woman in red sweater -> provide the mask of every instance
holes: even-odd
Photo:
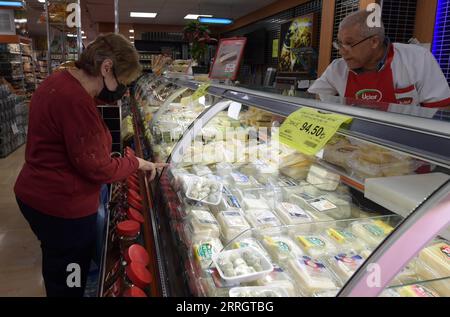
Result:
[[[141,70],[138,53],[126,38],[120,35],[109,34],[97,38],[82,54],[75,68],[55,73],[45,80],[34,93],[30,106],[28,135],[24,165],[15,185],[15,192],[18,204],[33,231],[41,242],[42,256],[42,270],[47,296],[79,296],[83,295],[95,240],[96,216],[99,205],[99,196],[101,185],[118,181],[126,178],[138,170],[149,171],[153,178],[157,168],[162,166],[136,157],[111,158],[112,139],[110,133],[96,107],[94,97],[107,102],[114,102],[120,99],[126,91],[126,86],[137,78]],[[70,288],[66,281],[72,270],[67,268],[73,267],[73,263],[78,264],[81,271],[81,284]]]

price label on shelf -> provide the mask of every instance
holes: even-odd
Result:
[[[196,90],[192,96],[192,100],[196,100],[200,98],[201,97],[206,95],[206,91],[210,86],[209,82],[204,84],[200,85],[197,90]]]
[[[285,121],[280,128],[279,137],[281,142],[307,155],[315,155],[320,152],[337,131],[342,124],[351,122],[353,118],[344,115],[322,112],[318,110],[304,107],[299,110],[291,114]]]

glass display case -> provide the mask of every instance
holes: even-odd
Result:
[[[436,112],[426,118],[385,111],[394,108],[363,106],[331,99],[326,101],[280,96],[258,91],[219,85],[210,85],[205,96],[196,99],[190,98],[200,83],[148,76],[140,79],[135,90],[135,104],[140,113],[152,159],[172,163],[151,186],[151,223],[154,237],[162,295],[233,296],[377,296],[410,297],[450,296],[450,128],[444,120],[437,120]],[[344,125],[316,156],[308,156],[280,142],[279,128],[289,115],[303,107],[350,116],[353,121]],[[145,107],[152,107],[151,116],[146,115]],[[445,111],[438,117],[446,118]]]

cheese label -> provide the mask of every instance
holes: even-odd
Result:
[[[347,239],[348,240],[354,240],[356,237],[350,231],[342,229],[337,229],[331,228],[327,230],[329,236],[333,238],[340,243],[345,243]]]
[[[351,267],[355,270],[362,264],[363,260],[363,258],[359,255],[354,255],[350,256],[346,254],[339,254],[334,257],[334,258],[336,261],[344,263],[346,265]]]
[[[311,217],[301,208],[299,206],[288,203],[281,203],[281,204],[286,211],[287,211],[290,217],[290,218],[294,219],[301,218],[307,219],[311,219]]]
[[[450,247],[449,245],[445,245],[441,247],[440,250],[443,254],[447,256],[448,259],[450,259]]]
[[[249,181],[249,177],[241,173],[232,172],[231,175],[233,179],[236,183],[248,183]]]
[[[271,212],[267,211],[263,212],[255,219],[260,223],[263,224],[271,223],[274,224],[277,224],[277,219]]]
[[[325,270],[325,266],[320,262],[313,259],[307,256],[302,256],[298,261],[298,262],[300,265],[301,266],[306,266],[315,270],[316,271],[323,271]]]
[[[315,201],[309,202],[312,207],[321,212],[327,211],[330,210],[335,209],[338,207],[326,199],[316,199]]]
[[[321,239],[317,237],[309,236],[310,237],[304,236],[297,236],[297,240],[307,249],[311,248],[312,247],[321,248],[325,248],[326,246],[326,242]]]
[[[204,243],[200,245],[197,245],[195,248],[195,254],[196,258],[200,261],[209,260],[211,260],[213,253],[213,246],[209,243]]]
[[[335,134],[342,124],[347,123],[351,123],[352,118],[344,115],[323,112],[318,110],[306,107],[303,107],[290,115],[280,127],[279,137],[281,142],[307,155],[316,155],[328,142]]]
[[[386,235],[390,233],[394,228],[384,222],[380,220],[375,220],[374,222],[375,224],[383,229]]]
[[[363,227],[373,235],[376,237],[381,237],[385,236],[385,234],[384,230],[380,227],[374,224],[364,224]]]

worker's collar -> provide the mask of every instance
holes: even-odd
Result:
[[[384,42],[385,50],[384,55],[380,62],[378,63],[377,70],[378,72],[382,70],[383,69],[385,65],[389,54],[391,43],[390,39],[387,37],[386,36]],[[363,69],[364,68],[358,68],[360,69],[351,70],[357,74],[361,74],[365,72]]]

